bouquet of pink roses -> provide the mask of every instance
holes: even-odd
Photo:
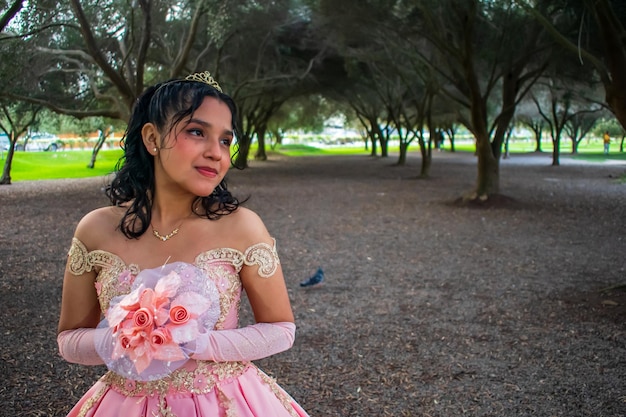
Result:
[[[218,291],[214,283],[210,280],[196,267],[187,263],[177,262],[159,268],[144,270],[139,273],[135,279],[129,294],[113,298],[103,320],[98,327],[109,330],[96,342],[96,348],[110,370],[128,378],[139,380],[153,380],[163,377],[183,365],[189,358],[198,335],[211,330],[219,317],[220,312]]]

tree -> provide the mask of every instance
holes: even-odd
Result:
[[[53,4],[43,1],[29,3],[19,17],[21,33],[14,36],[21,41],[22,50],[32,51],[46,64],[30,69],[26,66],[20,66],[24,79],[30,79],[36,86],[28,91],[3,90],[0,94],[15,100],[31,102],[48,108],[57,113],[70,115],[79,118],[98,116],[128,121],[131,108],[146,84],[194,71],[193,60],[208,53],[211,43],[196,44],[199,28],[207,26],[209,6],[216,6],[216,1],[198,0],[190,2],[189,8],[181,9],[176,1],[153,2],[138,0],[136,8],[122,0],[71,0],[67,3]],[[42,11],[41,16],[34,15],[34,9]]]
[[[567,77],[557,78],[553,78],[537,84],[531,97],[539,113],[549,128],[553,145],[553,160],[552,165],[560,165],[559,159],[561,139],[564,131],[569,134],[572,144],[572,152],[576,153],[578,144],[591,129],[601,114],[602,106],[589,101],[585,96],[585,91],[581,86],[573,87],[573,81]]]
[[[469,110],[469,118],[462,121],[476,138],[478,162],[478,174],[476,187],[464,200],[485,201],[491,195],[499,193],[499,163],[504,139],[515,112],[516,106],[544,69],[546,57],[542,54],[546,47],[542,39],[542,30],[510,1],[493,2],[449,0],[442,2],[421,1],[413,12],[413,17],[419,20],[417,27],[420,32],[441,54],[434,67],[447,81],[443,88],[449,97]],[[495,96],[499,88],[500,94]]]
[[[521,125],[529,129],[533,132],[535,141],[535,152],[542,152],[542,134],[545,127],[545,122],[541,115],[532,113],[531,114],[525,113],[517,116],[517,119]],[[536,111],[536,105],[535,108]]]
[[[621,0],[564,0],[556,2],[551,0],[531,2],[527,0],[517,0],[518,4],[530,12],[549,32],[559,44],[563,46],[578,58],[581,66],[591,66],[597,73],[604,87],[605,93],[605,102],[625,129],[626,126],[626,31],[622,23],[626,18],[626,5]],[[550,7],[541,7],[544,3]]]
[[[12,104],[4,101],[0,101],[0,130],[6,133],[9,139],[9,147],[0,180],[0,185],[7,185],[11,184],[11,170],[15,147],[18,138],[26,133],[30,127],[36,123],[38,114],[42,108],[39,106],[27,103],[18,103]]]
[[[99,151],[101,150],[107,140],[112,136],[115,131],[123,132],[125,128],[124,123],[118,120],[108,119],[101,117],[92,117],[80,119],[62,115],[51,115],[49,111],[45,111],[42,120],[42,126],[48,131],[59,133],[75,133],[86,138],[97,131],[98,137],[92,149],[91,158],[86,168],[94,169]]]
[[[123,0],[71,0],[66,4],[51,6],[44,0],[28,4],[19,17],[21,32],[12,37],[22,50],[30,50],[45,58],[37,67],[22,66],[16,74],[29,81],[32,87],[18,90],[11,88],[3,89],[0,94],[14,101],[25,101],[47,107],[57,113],[82,118],[98,116],[110,119],[127,120],[132,107],[145,85],[209,68],[215,77],[238,102],[244,115],[254,114],[245,108],[248,104],[267,103],[267,98],[259,102],[258,98],[280,90],[289,92],[288,86],[302,80],[311,68],[310,58],[303,62],[299,57],[289,56],[290,43],[281,47],[280,38],[295,42],[298,19],[294,19],[292,0],[259,2],[247,0],[192,0],[183,7],[175,0],[155,2],[138,0],[136,7]],[[251,129],[253,135],[261,133],[276,105],[271,104],[251,119],[261,124]],[[28,20],[36,6],[43,9],[41,15]],[[239,139],[242,144],[252,139],[244,136]]]
[[[0,39],[0,54],[9,65],[2,65],[2,74],[11,74],[5,78],[15,81],[0,90],[0,95],[14,102],[24,102],[47,108],[58,114],[69,115],[79,119],[97,117],[126,121],[137,96],[144,90],[144,82],[178,76],[188,68],[192,48],[200,49],[194,42],[202,19],[206,19],[209,0],[198,0],[191,3],[190,11],[181,10],[175,1],[156,3],[145,0],[138,0],[138,7],[134,8],[127,2],[116,0],[73,0],[60,4],[46,0],[28,2],[26,7],[16,13],[11,35]],[[94,166],[96,157],[105,139],[104,135],[95,145],[88,166]],[[192,56],[201,56],[203,52],[199,51]],[[19,50],[21,54],[12,54],[13,50]],[[206,44],[201,48],[210,49]]]
[[[596,109],[584,110],[579,111],[571,115],[571,117],[566,121],[565,130],[569,137],[572,143],[572,153],[576,155],[580,143],[594,127],[597,122],[600,118],[602,114],[601,109],[597,108]]]
[[[263,1],[240,1],[236,5],[231,3],[226,11],[227,23],[232,20],[233,29],[224,40],[220,50],[227,50],[233,56],[219,57],[217,73],[226,92],[232,96],[239,108],[239,126],[242,132],[237,139],[239,147],[235,162],[235,166],[246,167],[250,146],[256,137],[259,146],[255,159],[266,159],[264,138],[271,118],[277,113],[284,102],[290,99],[315,92],[311,75],[314,68],[323,58],[310,43],[315,43],[305,18],[292,0]]]

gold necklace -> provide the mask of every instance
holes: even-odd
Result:
[[[164,242],[168,240],[174,236],[179,233],[180,226],[176,228],[171,232],[165,235],[161,235],[151,224],[153,231],[153,236],[154,236],[158,239]]]

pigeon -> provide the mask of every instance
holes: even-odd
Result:
[[[302,287],[314,287],[322,285],[324,281],[324,272],[321,267],[319,267],[316,272],[316,273],[306,280],[300,283],[301,288]]]

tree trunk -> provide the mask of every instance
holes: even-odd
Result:
[[[406,165],[407,153],[408,148],[409,144],[404,141],[400,141],[399,152],[399,159],[398,157],[397,165],[402,166]]]
[[[11,185],[11,169],[17,141],[19,135],[14,132],[16,131],[12,129],[9,133],[9,148],[7,152],[7,157],[3,169],[2,177],[0,177],[0,185]]]
[[[380,140],[381,152],[381,157],[387,157],[389,156],[388,151],[388,138],[381,136]]]
[[[388,157],[388,145],[389,137],[388,133],[384,133],[378,124],[375,124],[375,126],[374,131],[377,136],[379,139],[380,146],[381,150],[381,157]],[[388,132],[388,130],[385,131]]]
[[[265,146],[265,140],[266,126],[259,126],[256,133],[258,145],[257,150],[255,154],[255,160],[267,161],[267,156]]]
[[[427,148],[425,142],[421,136],[418,140],[418,142],[422,159],[421,161],[420,178],[428,178],[430,173],[430,169],[432,162],[432,149],[430,145],[430,140]]]
[[[577,140],[573,138],[572,139],[572,154],[577,154],[578,152],[578,147],[580,142]]]
[[[552,166],[559,166],[560,164],[560,137],[556,137],[558,138],[553,139]]]
[[[234,165],[238,167],[243,169],[248,167],[248,163],[247,163],[249,152],[250,147],[251,139],[248,134],[244,133],[241,138],[238,138],[239,142],[238,143],[238,150],[235,157]]]
[[[477,145],[476,149],[478,158],[478,171],[477,184],[473,198],[486,199],[489,195],[499,193],[499,159],[495,157],[492,151],[488,136],[486,135],[482,138],[477,138]]]
[[[2,177],[0,177],[0,185],[11,185],[11,174],[10,176],[12,162],[15,150],[14,151],[15,146],[13,141],[9,141],[10,146],[7,152],[7,157],[4,164],[3,170]]]
[[[378,143],[379,139],[382,145],[382,133],[380,128],[375,120],[370,119],[369,121],[371,127],[370,131],[371,141],[372,146],[370,154],[372,156],[376,156],[378,151],[377,141]]]
[[[99,135],[98,140],[94,147],[92,151],[91,159],[88,165],[87,164],[87,168],[92,169],[95,167],[95,163],[99,152],[104,144],[106,139],[109,135],[102,131],[101,131]]]
[[[372,131],[368,139],[371,143],[370,157],[371,156],[377,156],[377,141],[378,141],[375,135],[374,135]]]
[[[487,106],[486,101],[481,97],[480,90],[476,77],[472,77],[471,92],[472,104],[470,109],[472,126],[476,141],[477,169],[477,184],[473,194],[470,197],[471,200],[477,199],[482,200],[486,200],[490,195],[499,193],[499,160],[500,152],[494,152],[487,127]]]
[[[454,133],[451,135],[449,135],[450,148],[450,152],[455,152],[455,138]]]

